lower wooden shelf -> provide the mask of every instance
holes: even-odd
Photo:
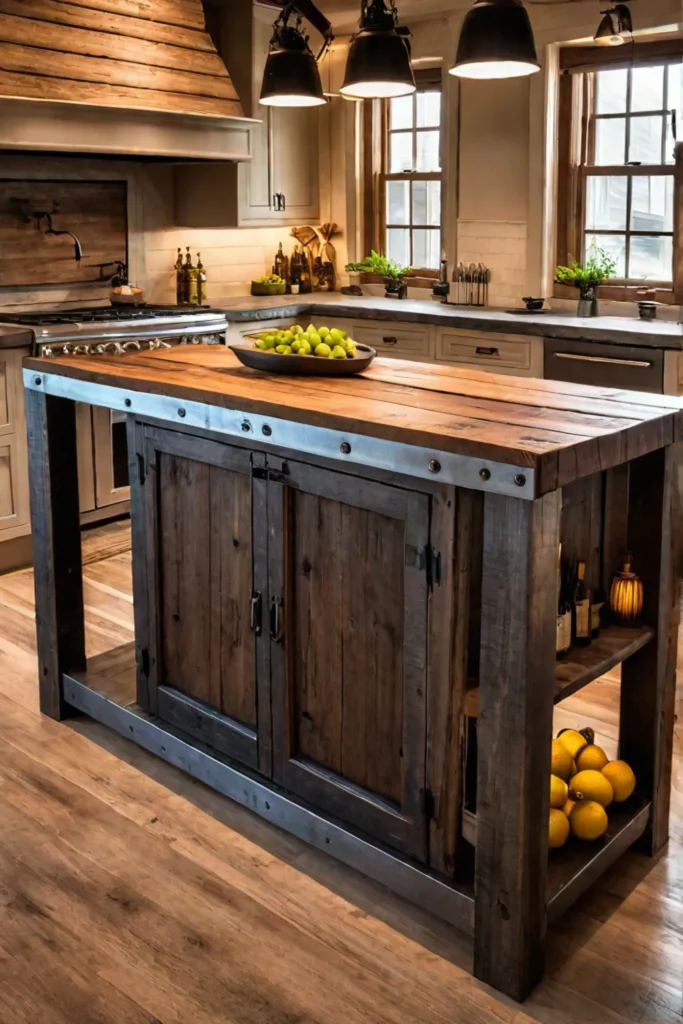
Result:
[[[607,626],[601,630],[600,636],[585,648],[573,648],[566,657],[558,662],[556,667],[554,700],[556,704],[574,694],[587,685],[604,675],[616,666],[622,663],[652,640],[655,634],[653,629],[645,626],[634,628]],[[479,717],[479,692],[476,680],[471,680],[472,688],[467,691],[465,703],[465,713],[470,717]]]
[[[607,833],[601,839],[591,843],[583,842],[571,837],[562,849],[550,851],[548,875],[548,917],[550,922],[558,917],[584,893],[645,831],[650,815],[651,803],[635,795],[625,803],[612,805],[608,809],[609,825]]]

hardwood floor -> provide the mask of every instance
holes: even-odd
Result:
[[[0,578],[0,1024],[228,1024],[575,1024],[680,1024],[683,1008],[683,738],[677,724],[672,836],[667,852],[657,863],[630,853],[550,931],[547,978],[521,1008],[472,978],[470,941],[375,884],[261,821],[169,766],[85,718],[58,724],[38,714],[31,572]],[[89,656],[129,642],[133,635],[129,553],[120,551],[122,538],[90,535],[85,568]],[[561,704],[556,726],[592,724],[610,754],[616,750],[617,680],[607,677]],[[91,550],[120,552],[101,561],[90,561]]]

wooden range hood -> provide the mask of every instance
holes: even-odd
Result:
[[[202,0],[0,0],[0,149],[203,159],[249,160],[249,126],[231,78],[206,29]]]

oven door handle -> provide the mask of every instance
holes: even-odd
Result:
[[[645,361],[622,359],[610,357],[590,356],[564,352],[557,352],[553,354],[555,358],[582,362],[597,363],[642,368],[649,368],[653,366],[652,361]]]

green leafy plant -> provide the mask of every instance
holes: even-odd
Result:
[[[398,280],[410,273],[410,267],[405,267],[395,260],[391,259],[372,250],[371,255],[366,257],[363,261],[356,263],[350,263],[346,265],[346,272],[355,273],[366,273],[379,275],[384,278],[388,278]]]
[[[593,243],[587,254],[587,258],[583,266],[574,260],[569,267],[559,265],[556,269],[556,279],[558,283],[576,286],[583,293],[599,286],[607,279],[615,276],[617,265],[615,260],[604,250],[598,247],[593,239]]]

